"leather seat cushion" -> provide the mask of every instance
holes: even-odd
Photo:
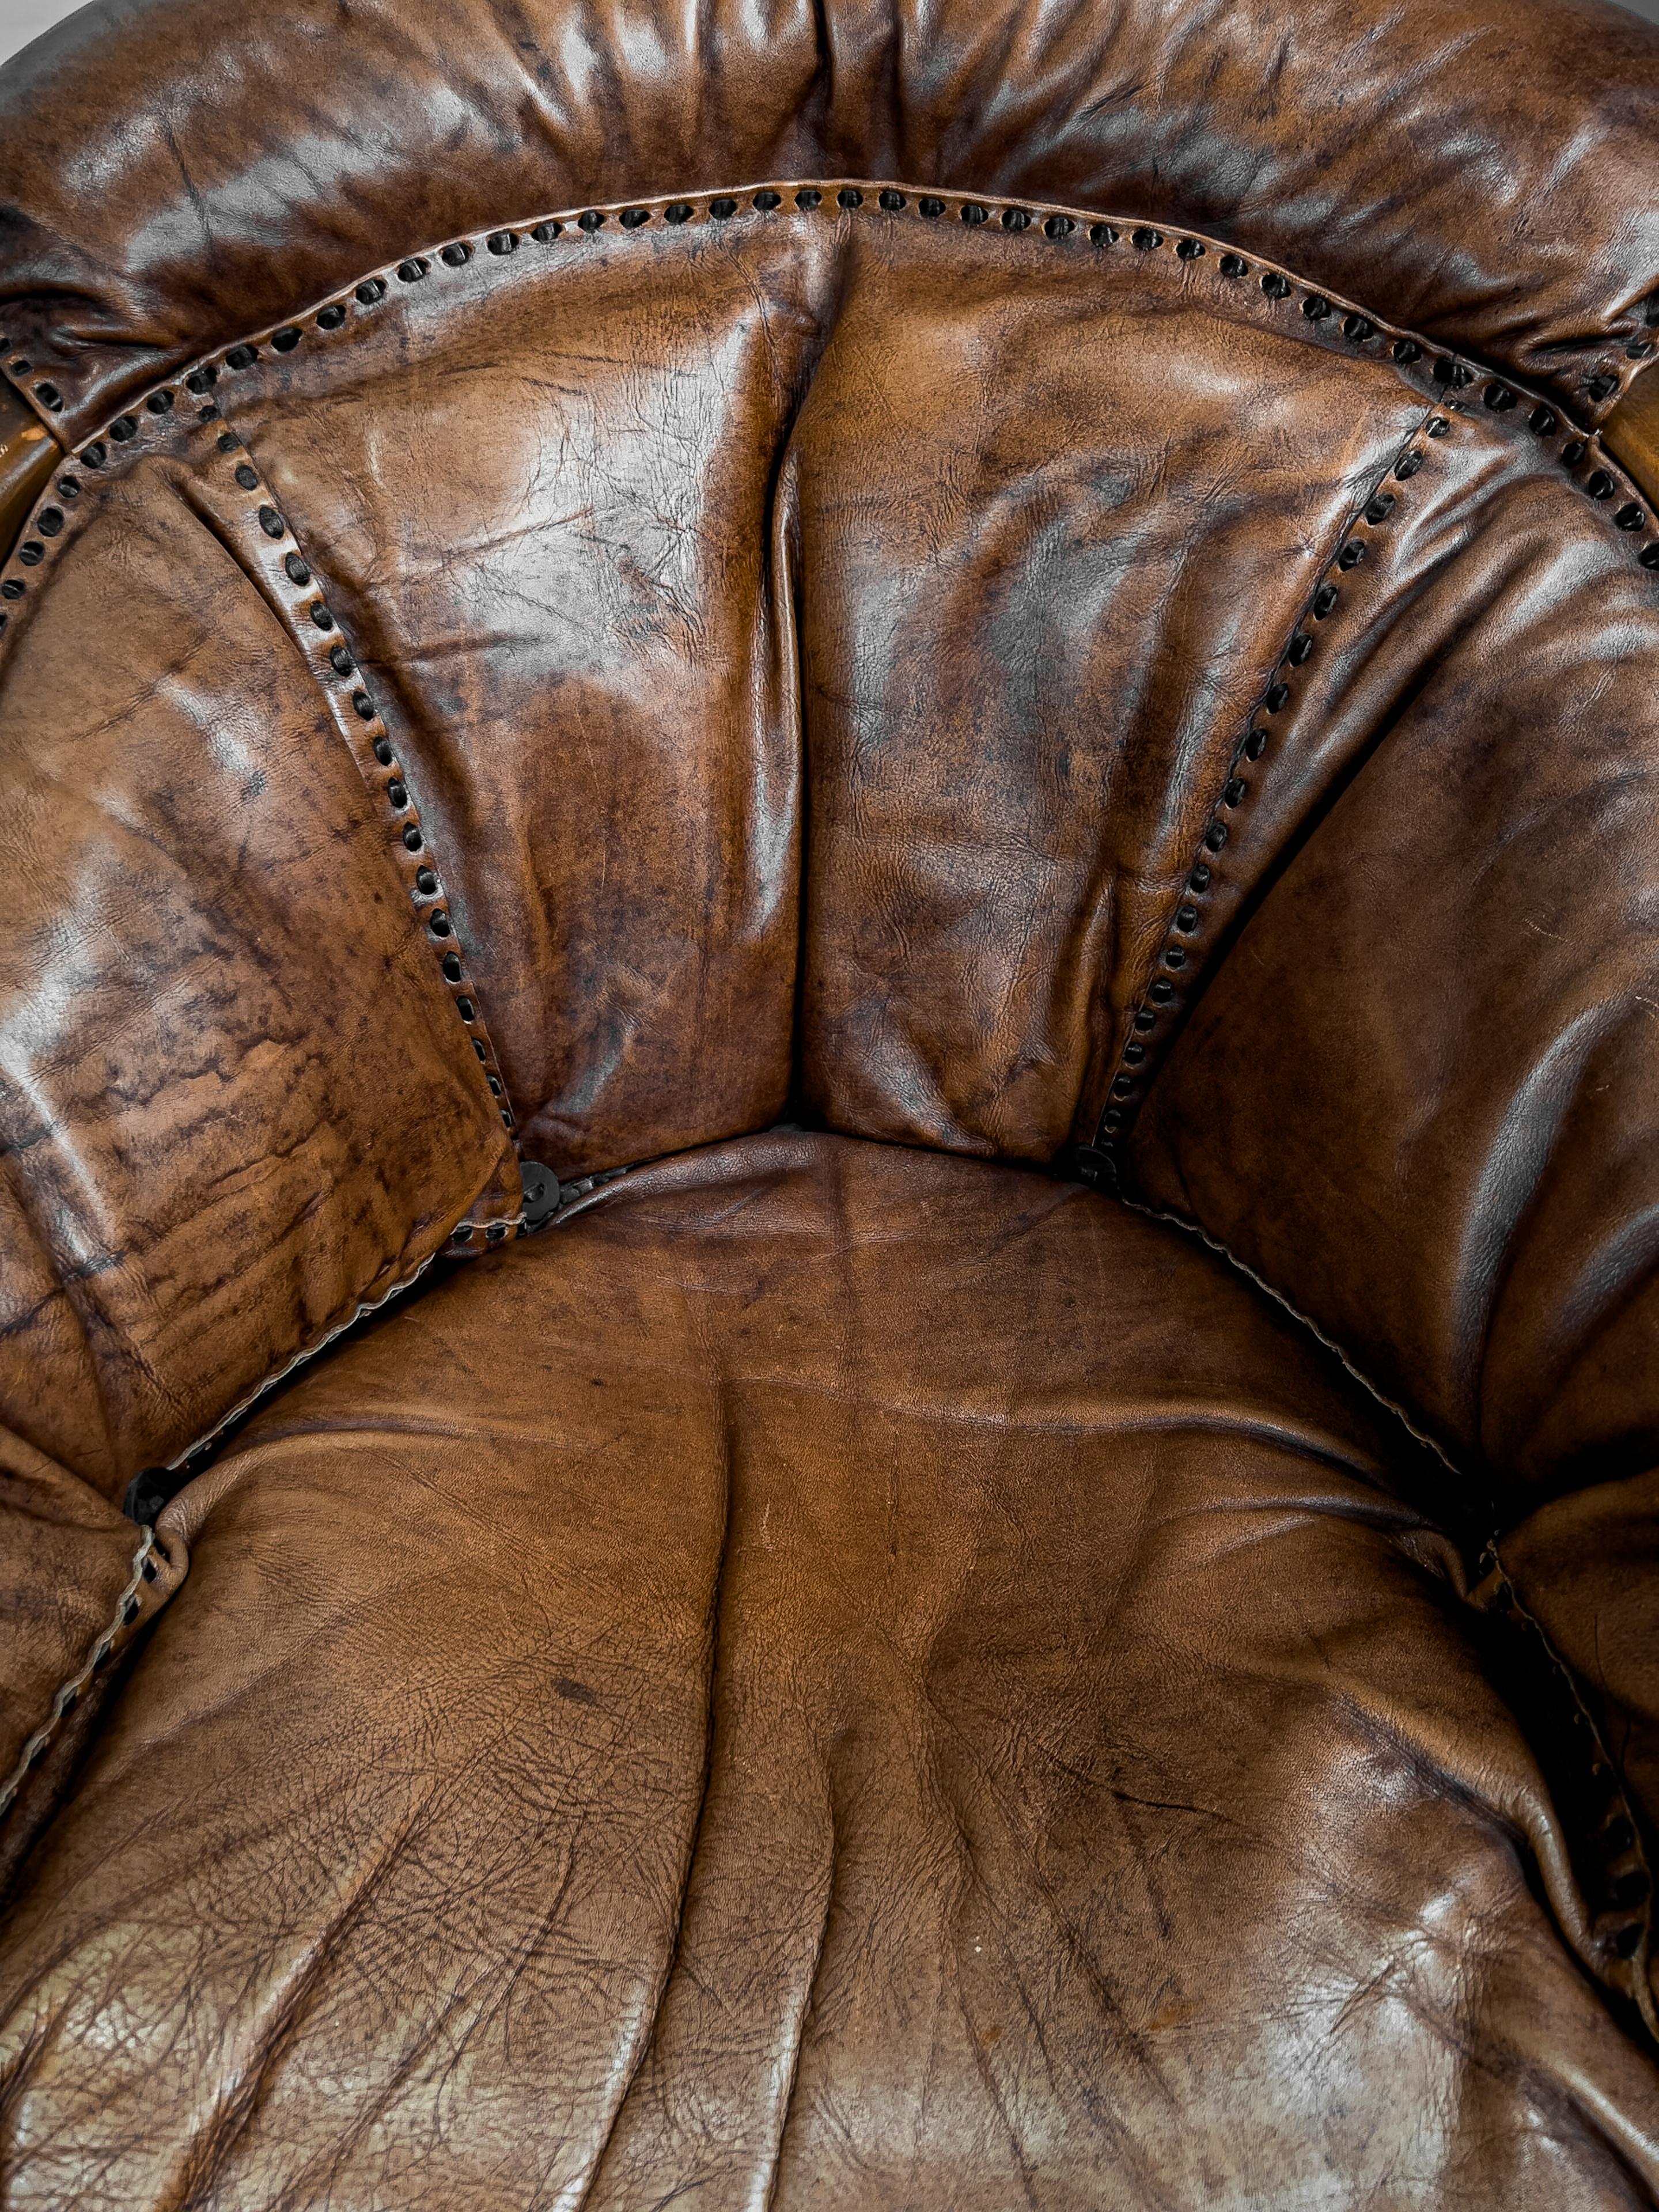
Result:
[[[1449,1548],[1396,1492],[1421,1476],[1403,1437],[1313,1340],[1198,1241],[1036,1172],[831,1137],[771,1133],[635,1171],[569,1211],[554,1232],[483,1257],[336,1347],[266,1409],[162,1522],[192,1559],[67,1808],[32,1859],[0,1960],[9,2203],[99,2206],[1626,2206],[1659,2185],[1655,2078],[1567,1948],[1584,1935],[1532,1755],[1480,1663]]]

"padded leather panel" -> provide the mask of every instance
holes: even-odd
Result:
[[[1624,344],[1645,342],[1642,304],[1659,283],[1659,224],[1650,111],[1659,86],[1659,33],[1598,0],[1135,0],[987,8],[981,1],[839,0],[713,11],[599,0],[356,0],[344,11],[329,0],[100,0],[0,72],[1,331],[30,364],[22,388],[53,386],[72,436],[197,350],[295,313],[367,266],[545,206],[721,189],[774,174],[872,173],[997,196],[1079,201],[1099,212],[1206,228],[1522,374],[1553,379],[1573,407],[1599,415],[1634,372]]]
[[[1477,503],[1404,505],[1413,558],[1392,617],[1351,635],[1343,687],[1315,721],[1324,810],[1210,983],[1135,1127],[1131,1165],[1146,1195],[1194,1217],[1301,1309],[1434,1432],[1476,1488],[1495,1482],[1513,1519],[1518,1497],[1650,1468],[1659,1455],[1659,580],[1633,556],[1643,504],[1593,449],[1568,479],[1553,440],[1523,434]],[[1298,763],[1270,762],[1261,799],[1270,834],[1278,788],[1297,801]],[[1479,453],[1460,435],[1447,465]]]
[[[194,1557],[70,1807],[33,1861],[0,1956],[8,2186],[15,2206],[509,2205],[991,2208],[1419,2206],[1443,2212],[1637,2207],[1659,2188],[1659,2073],[1620,2030],[1550,1919],[1587,1938],[1534,1763],[1477,1659],[1448,1549],[1386,1486],[1401,1461],[1387,1419],[1301,1331],[1200,1245],[1081,1189],[1007,1168],[833,1139],[772,1135],[638,1172],[547,1236],[480,1261],[311,1368],[163,1520]]]
[[[884,209],[872,183],[844,210],[834,183],[770,198],[651,204],[641,226],[483,241],[313,321],[242,366],[220,356],[215,396],[268,477],[372,678],[439,841],[526,1148],[568,1175],[743,1131],[777,1117],[793,1083],[816,1113],[848,1130],[1041,1159],[1094,1128],[1114,1066],[1255,702],[1276,679],[1302,614],[1382,473],[1438,406],[1431,367],[1260,265],[1179,258],[1170,235],[1096,244],[1079,222],[1022,210],[1012,231],[971,201]],[[1364,575],[1321,637],[1364,628]]]
[[[232,550],[249,532],[276,558],[204,428],[205,459],[145,418],[155,439],[131,466],[76,471],[23,547],[0,654],[0,846],[10,955],[0,988],[0,1417],[26,1443],[116,1498],[137,1469],[182,1455],[272,1375],[419,1270],[476,1200],[481,1220],[507,1218],[518,1200],[518,1173],[496,1109],[386,852],[393,833],[325,712],[319,684]]]
[[[441,848],[458,928],[474,960],[524,1148],[564,1174],[630,1161],[775,1121],[789,1091],[799,909],[800,730],[790,587],[773,494],[781,448],[829,315],[833,225],[749,226],[746,252],[694,251],[659,221],[653,236],[589,249],[580,238],[433,270],[343,325],[218,380],[220,403],[268,476],[367,672]]]

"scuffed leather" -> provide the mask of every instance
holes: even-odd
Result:
[[[1659,273],[1650,116],[1659,82],[1659,32],[1592,0],[1098,0],[1023,8],[844,0],[749,11],[612,7],[599,0],[454,0],[437,9],[393,0],[250,0],[230,13],[216,0],[100,0],[0,70],[0,319],[31,398],[49,385],[73,436],[206,344],[301,309],[363,267],[544,206],[735,186],[770,175],[848,173],[1085,205],[1212,231],[1522,374],[1547,379],[1589,420],[1617,402]]]
[[[386,826],[301,659],[219,534],[195,510],[195,463],[164,442],[132,465],[73,471],[76,496],[58,494],[64,526],[0,642],[0,865],[6,875],[9,959],[0,988],[0,1413],[25,1442],[116,1499],[137,1470],[183,1455],[268,1379],[421,1268],[477,1197],[505,1216],[518,1195],[513,1152],[403,889],[385,859]]]
[[[1473,422],[1444,440],[1401,505],[1396,567],[1372,623],[1342,635],[1310,700],[1307,747],[1265,775],[1255,816],[1267,892],[1203,994],[1136,1124],[1128,1159],[1139,1193],[1193,1218],[1292,1302],[1433,1432],[1477,1489],[1495,1485],[1513,1519],[1520,1498],[1646,1468],[1659,1454],[1659,585],[1608,518],[1632,496],[1627,482],[1598,502],[1583,489],[1606,458],[1593,451],[1570,478],[1548,441]]]
[[[1659,2179],[1659,2073],[1615,2024],[1545,1909],[1582,1943],[1584,1921],[1522,1732],[1486,1679],[1446,1544],[1389,1490],[1417,1468],[1399,1431],[1298,1328],[1200,1245],[1078,1188],[1000,1166],[830,1138],[774,1136],[730,1146],[625,1177],[546,1237],[482,1260],[310,1370],[162,1519],[194,1560],[66,1811],[29,1864],[0,1967],[7,2196],[14,2207],[302,2204],[714,2206],[1321,2208],[1334,2202],[1518,2212],[1651,2204]]]

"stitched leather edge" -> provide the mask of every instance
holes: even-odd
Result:
[[[131,1577],[118,1595],[109,1625],[95,1638],[78,1670],[58,1686],[51,1701],[47,1717],[24,1742],[14,1769],[0,1786],[0,1820],[3,1820],[19,1802],[27,1776],[43,1763],[62,1724],[75,1710],[94,1676],[103,1672],[129,1640],[142,1611],[139,1590],[143,1581],[155,1579],[155,1559],[167,1556],[156,1540],[154,1528],[147,1525],[133,1559]]]
[[[196,453],[191,489],[198,497],[214,496],[211,525],[232,540],[232,550],[285,627],[369,793],[383,806],[387,848],[453,1009],[463,1024],[502,1126],[512,1135],[517,1127],[475,980],[467,972],[463,948],[410,782],[343,629],[327,602],[311,560],[242,436],[218,422],[217,408],[206,410],[190,444],[200,445],[203,430],[214,433],[209,453]],[[491,1241],[500,1242],[514,1225],[514,1217],[490,1217],[483,1226]]]

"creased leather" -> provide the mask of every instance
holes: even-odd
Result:
[[[1197,1006],[1134,1129],[1129,1163],[1144,1194],[1195,1218],[1307,1315],[1433,1431],[1475,1484],[1496,1484],[1513,1519],[1524,1498],[1646,1468],[1659,1451],[1659,915],[1653,888],[1659,856],[1659,585],[1607,520],[1629,488],[1587,500],[1594,452],[1569,479],[1546,441],[1473,425],[1446,441],[1439,492],[1426,469],[1401,509],[1407,552],[1370,626],[1336,642],[1314,751],[1264,779],[1261,823],[1277,874]]]
[[[193,1559],[70,1807],[32,1860],[0,1966],[0,2062],[11,2205],[258,2207],[319,2203],[638,2208],[676,2197],[727,2206],[1309,2208],[1341,2200],[1466,2212],[1649,2205],[1659,2179],[1659,2072],[1617,2027],[1549,1917],[1586,1936],[1535,1766],[1460,1619],[1456,1560],[1389,1486],[1413,1474],[1393,1425],[1297,1327],[1197,1243],[1076,1187],[994,1164],[823,1137],[769,1136],[636,1172],[544,1237],[480,1260],[307,1372],[161,1520]]]
[[[1656,1640],[1654,1592],[1659,1579],[1659,1479],[1650,1471],[1555,1498],[1503,1534],[1492,1559],[1569,1668],[1617,1761],[1634,1820],[1612,1807],[1599,1838],[1601,1879],[1595,1905],[1612,1921],[1623,1922],[1636,1906],[1650,1901],[1636,1858],[1643,1848],[1649,1869],[1659,1856],[1659,1640]],[[1650,1966],[1650,1978],[1659,1999],[1659,1972]]]
[[[215,392],[326,584],[434,823],[527,1151],[568,1176],[722,1137],[777,1117],[791,1091],[836,1127],[1005,1156],[1048,1158],[1092,1127],[1229,763],[1310,599],[1376,481],[1438,404],[1429,360],[1395,362],[1386,331],[1350,340],[1339,312],[1310,321],[1305,289],[1156,246],[1024,228],[882,208],[872,180],[847,213],[832,179],[773,209],[649,206],[638,229],[563,230],[400,281],[245,365],[219,360]],[[1364,629],[1370,594],[1361,574],[1319,635]]]
[[[743,10],[625,9],[590,0],[459,0],[434,10],[396,0],[250,0],[230,14],[216,0],[99,0],[0,70],[0,327],[29,366],[20,387],[53,386],[74,435],[199,348],[302,308],[361,268],[544,206],[720,188],[773,175],[843,172],[1113,209],[1215,232],[1518,374],[1548,379],[1589,419],[1617,403],[1659,274],[1650,110],[1659,82],[1659,31],[1591,0],[1121,0],[1018,9],[853,0]]]
[[[82,471],[46,582],[15,611],[0,665],[0,831],[11,957],[0,991],[0,1411],[27,1443],[117,1499],[133,1473],[185,1453],[261,1382],[421,1267],[477,1194],[517,1176],[510,1147],[383,847],[383,821],[322,707],[314,681],[232,556],[187,504],[190,462],[161,448],[118,474]]]

